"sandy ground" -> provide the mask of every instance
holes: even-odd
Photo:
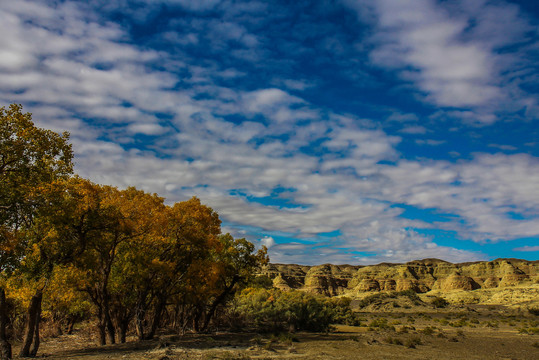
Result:
[[[539,321],[539,317],[492,312],[462,311],[454,312],[446,311],[434,313],[362,313],[362,327],[336,326],[334,330],[327,334],[300,333],[290,334],[219,333],[204,335],[164,335],[153,341],[137,342],[132,339],[128,343],[101,347],[94,345],[87,332],[80,331],[73,335],[66,335],[54,338],[44,339],[38,356],[47,359],[77,359],[84,360],[129,359],[173,360],[186,359],[414,359],[539,359],[539,334],[535,334]]]

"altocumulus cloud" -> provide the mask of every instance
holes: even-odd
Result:
[[[537,108],[537,97],[529,85],[533,76],[533,44],[537,43],[531,18],[514,5],[504,3],[413,1],[346,1],[315,5],[241,1],[43,1],[1,2],[0,30],[11,35],[0,38],[0,97],[2,104],[21,102],[40,126],[72,132],[78,173],[95,181],[125,187],[131,185],[165,196],[171,203],[196,195],[219,212],[226,230],[268,247],[273,262],[320,263],[371,263],[436,257],[451,261],[471,261],[499,256],[495,248],[482,247],[521,238],[536,240],[539,235],[539,159],[523,147],[504,145],[499,135],[485,141],[484,149],[459,158],[466,151],[445,138],[439,124],[446,122],[459,130],[494,128],[490,124],[515,122],[529,127]],[[418,157],[408,152],[407,141],[428,148],[455,145],[453,159],[425,151]],[[387,93],[387,104],[370,105],[361,101],[376,93]],[[528,255],[537,247],[529,243],[513,250]],[[453,234],[449,242],[440,243],[437,232]],[[427,212],[428,216],[411,216],[405,209]],[[291,19],[298,19],[292,31],[277,24],[292,24]],[[393,132],[388,124],[405,124]],[[339,105],[349,102],[353,105],[343,111]],[[404,107],[400,98],[413,102]]]

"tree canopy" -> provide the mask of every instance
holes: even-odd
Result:
[[[8,340],[14,333],[25,334],[20,356],[34,356],[38,351],[40,322],[44,321],[61,331],[70,331],[76,321],[85,319],[95,322],[100,344],[125,342],[129,328],[141,339],[152,338],[159,328],[168,326],[184,332],[188,327],[195,331],[206,331],[238,291],[247,284],[256,268],[267,262],[266,248],[255,251],[254,245],[245,239],[235,239],[229,234],[221,234],[219,214],[195,197],[167,206],[162,197],[131,187],[124,189],[94,183],[73,174],[73,154],[67,133],[60,134],[34,126],[30,113],[23,113],[20,104],[0,109],[0,280],[0,359],[11,359],[11,349]],[[25,329],[15,327],[17,323],[25,323]]]

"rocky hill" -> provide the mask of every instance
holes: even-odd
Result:
[[[530,261],[515,259],[497,259],[492,261],[455,264],[436,259],[425,259],[401,264],[385,263],[369,266],[335,265],[328,264],[316,266],[308,266],[288,264],[269,264],[262,273],[272,279],[275,287],[285,290],[295,289],[332,296],[346,295],[356,299],[375,292],[412,290],[418,293],[442,294],[455,298],[454,292],[461,293],[457,297],[462,302],[464,290],[469,294],[464,301],[487,303],[497,298],[499,303],[515,301],[539,301],[539,261]],[[510,294],[501,296],[499,292]]]

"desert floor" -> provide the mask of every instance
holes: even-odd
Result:
[[[43,358],[92,360],[115,359],[147,359],[164,360],[189,359],[453,359],[539,359],[539,317],[528,314],[511,314],[495,309],[476,309],[468,308],[438,312],[395,312],[361,313],[363,326],[337,326],[327,334],[301,332],[292,334],[218,333],[201,335],[191,334],[180,336],[172,334],[163,334],[156,340],[140,342],[131,339],[126,344],[110,345],[102,347],[96,346],[91,334],[81,329],[74,334],[44,339],[38,356]]]

